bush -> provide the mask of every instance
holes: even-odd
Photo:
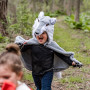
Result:
[[[9,42],[9,38],[1,35],[0,33],[0,43],[2,43]]]
[[[90,31],[90,18],[88,14],[83,13],[81,14],[80,15],[80,21],[79,22],[75,22],[74,17],[74,15],[69,16],[71,17],[67,16],[65,20],[65,22],[66,20],[69,24],[71,28],[78,29],[86,30]]]
[[[61,11],[58,10],[54,12],[50,12],[50,11],[44,14],[47,16],[53,17],[57,17],[61,15],[65,15],[65,13]]]
[[[28,9],[29,4],[28,6],[28,1],[27,0],[23,0],[18,4],[17,9],[16,16],[17,14],[16,18],[16,22],[14,24],[13,21],[14,21],[13,18],[8,18],[9,25],[8,28],[9,33],[10,31],[13,32],[18,33],[23,35],[26,34],[24,35],[29,35],[30,36],[32,31],[32,27],[35,19],[36,17],[37,16],[31,13],[29,7]],[[11,20],[10,21],[10,19],[11,19]]]

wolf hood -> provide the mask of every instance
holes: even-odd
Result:
[[[48,16],[44,16],[44,12],[40,12],[39,17],[38,15],[38,19],[37,17],[36,19],[33,26],[33,31],[32,32],[33,38],[37,38],[34,36],[42,34],[45,30],[46,31],[48,35],[48,42],[49,44],[52,40],[53,41],[54,25],[56,22],[56,18],[51,18]]]

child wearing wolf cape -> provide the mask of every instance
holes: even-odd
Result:
[[[56,21],[56,18],[51,18],[48,16],[44,16],[44,12],[40,12],[39,17],[38,15],[38,19],[37,17],[33,26],[33,33],[32,31],[33,38],[32,38],[28,40],[23,39],[21,36],[17,36],[15,42],[16,43],[20,45],[20,44],[22,45],[21,50],[22,56],[22,60],[26,68],[32,71],[32,75],[36,86],[37,88],[37,90],[51,90],[51,85],[53,77],[53,72],[57,72],[59,75],[60,73],[58,72],[64,70],[68,68],[70,67],[68,66],[76,66],[81,67],[82,65],[83,64],[79,62],[79,61],[74,58],[74,53],[72,52],[67,52],[62,48],[54,41],[53,40],[54,25]]]

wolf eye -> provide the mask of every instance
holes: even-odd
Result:
[[[35,34],[40,34],[36,32],[35,32]]]

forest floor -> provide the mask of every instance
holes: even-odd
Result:
[[[77,30],[71,29],[70,28],[65,22],[64,20],[64,16],[61,16],[57,18],[57,23],[56,21],[55,27],[54,40],[63,48],[67,51],[71,51],[75,52],[75,58],[78,58],[76,59],[83,63],[83,67],[81,68],[77,68],[71,67],[68,69],[64,71],[62,71],[62,78],[60,79],[58,79],[54,77],[53,79],[52,86],[52,90],[90,90],[90,33],[87,33],[81,30]],[[24,76],[22,81],[23,81],[34,90],[36,90],[36,88],[33,82],[32,76],[30,71],[29,71],[24,68]],[[3,47],[4,48],[6,44],[2,44],[4,43],[0,44],[0,50],[1,52]]]

